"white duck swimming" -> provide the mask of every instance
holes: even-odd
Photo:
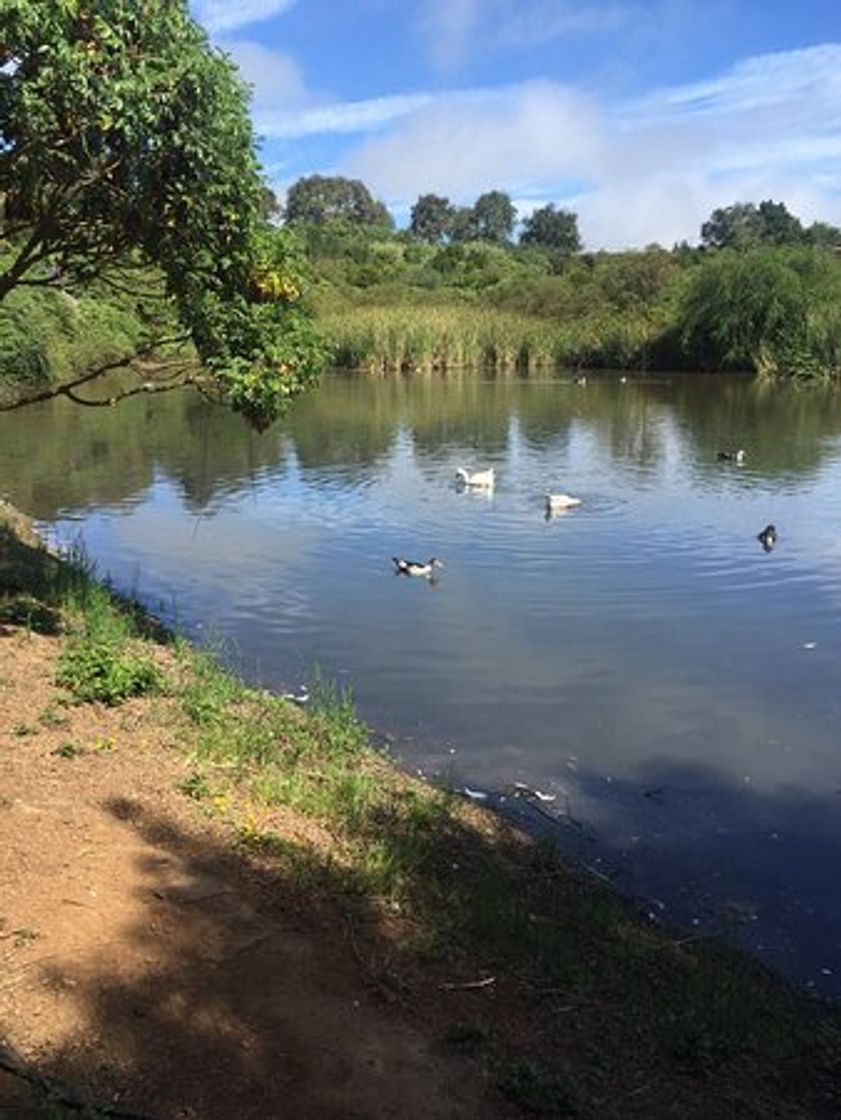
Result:
[[[545,500],[547,511],[551,513],[555,513],[582,505],[582,499],[563,493],[552,494],[548,492],[545,496]]]
[[[431,577],[436,569],[444,566],[437,558],[433,557],[426,562],[421,562],[408,560],[396,557],[392,557],[396,573],[416,577]]]
[[[458,483],[464,486],[488,489],[493,489],[495,482],[495,472],[494,468],[489,468],[479,471],[471,472],[459,467],[456,471],[456,478]]]

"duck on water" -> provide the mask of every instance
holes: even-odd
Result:
[[[461,486],[472,487],[486,489],[493,489],[495,482],[495,472],[494,468],[488,468],[484,470],[470,472],[461,467],[456,470],[456,476],[457,484]]]
[[[400,574],[413,577],[422,577],[431,578],[436,570],[444,565],[435,556],[424,562],[414,561],[396,557],[392,558],[395,568],[395,574]]]
[[[545,496],[546,511],[553,514],[582,505],[582,499],[565,493],[547,493]]]
[[[765,552],[770,552],[775,546],[777,542],[778,536],[777,530],[774,524],[769,524],[757,534],[757,538],[762,546]]]

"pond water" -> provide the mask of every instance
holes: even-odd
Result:
[[[132,399],[115,409],[83,410],[60,401],[0,418],[0,490],[65,542],[80,537],[102,571],[194,635],[214,632],[235,643],[247,676],[271,687],[296,690],[315,667],[351,686],[364,719],[392,739],[392,754],[426,775],[479,791],[500,791],[520,781],[555,800],[506,799],[540,823],[554,815],[563,846],[667,919],[732,937],[796,980],[841,995],[841,543],[841,396],[831,391],[760,387],[747,379],[684,375],[645,379],[631,375],[543,380],[508,378],[329,379],[262,437],[190,393]],[[436,582],[395,576],[391,557],[428,558],[444,561]],[[455,470],[492,467],[497,471],[493,494],[457,490]],[[547,521],[542,498],[548,489],[581,496],[582,507]],[[756,533],[770,521],[779,528],[777,547],[765,553]],[[745,464],[717,461],[717,450],[746,449]]]

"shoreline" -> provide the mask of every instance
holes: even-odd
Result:
[[[454,1094],[452,1116],[468,1118],[543,1115],[609,1118],[680,1117],[828,1117],[841,1108],[840,1034],[835,1013],[735,950],[647,921],[630,903],[497,815],[412,779],[377,752],[345,693],[322,681],[310,711],[248,687],[185,644],[141,636],[132,613],[72,566],[19,537],[7,524],[0,528],[0,698],[6,718],[0,753],[9,838],[0,899],[16,986],[0,993],[0,1034],[40,1076],[88,1084],[99,1101],[113,1096],[159,1120],[189,1106],[204,1118],[256,1115],[252,1085],[316,1119],[356,1105],[354,1115],[438,1118],[438,1094]],[[278,1052],[283,1075],[273,1080],[256,1056]],[[184,1004],[156,1003],[154,993],[182,992]],[[297,1008],[292,1019],[276,1019],[286,999]],[[88,852],[61,870],[62,852]],[[205,1016],[208,1031],[194,1038],[191,1026]],[[220,1074],[208,1072],[208,1055],[218,1056]],[[335,1060],[343,1052],[357,1055],[350,1067]]]

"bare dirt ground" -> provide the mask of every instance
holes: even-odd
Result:
[[[189,772],[182,751],[174,745],[166,700],[131,702],[113,710],[95,705],[59,707],[52,675],[58,640],[10,626],[0,627],[0,1042],[9,1064],[18,1059],[47,1079],[65,1101],[87,1095],[114,1116],[321,1120],[488,1118],[516,1115],[490,1088],[479,1065],[441,1044],[448,1026],[475,1012],[475,1001],[494,1000],[493,992],[453,992],[417,1006],[371,983],[363,937],[328,899],[306,896],[273,868],[239,854],[225,825],[203,814],[177,787]],[[21,1077],[0,1069],[0,1117],[43,1116],[43,1088],[35,1093]]]

